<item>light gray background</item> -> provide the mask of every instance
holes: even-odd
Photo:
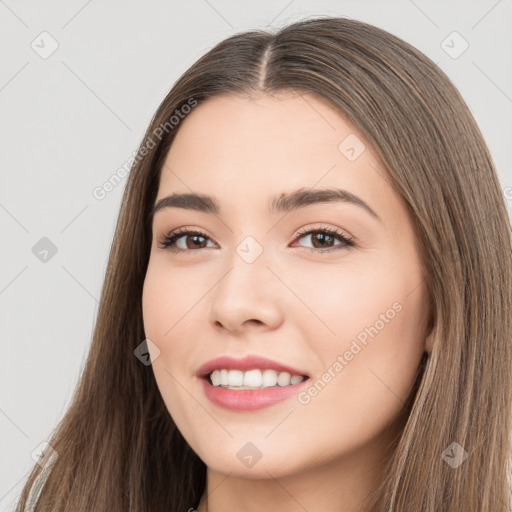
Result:
[[[263,1],[256,3],[216,0],[194,0],[187,2],[28,1],[0,0],[0,46],[3,51],[0,67],[0,164],[2,183],[0,190],[0,218],[2,238],[0,285],[1,356],[0,371],[0,510],[11,510],[32,464],[31,453],[51,432],[67,408],[87,354],[124,182],[100,201],[91,194],[132,156],[154,111],[180,74],[218,41],[237,32],[253,28],[278,27],[304,17],[319,14],[347,16],[377,25],[408,41],[438,63],[458,87],[479,124],[496,163],[505,195],[512,206],[511,142],[512,138],[512,2],[504,0],[451,2],[410,0],[392,1]],[[58,249],[56,254],[43,263],[31,250],[42,237],[48,237]],[[456,59],[444,51],[447,43],[458,52],[462,39],[445,39],[456,30],[470,46]],[[45,60],[30,45],[34,44],[41,52],[51,49],[49,36],[38,36],[46,30],[60,46]]]

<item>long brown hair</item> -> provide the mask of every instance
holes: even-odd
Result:
[[[237,34],[217,44],[180,77],[154,114],[127,181],[107,268],[90,353],[68,411],[48,441],[58,455],[47,472],[37,504],[37,512],[183,511],[197,505],[205,487],[206,467],[181,436],[162,400],[152,370],[133,355],[145,336],[142,323],[141,294],[151,246],[150,212],[156,197],[162,163],[179,128],[168,121],[193,100],[199,104],[219,94],[269,93],[288,90],[313,93],[329,101],[368,139],[390,175],[390,182],[408,207],[418,237],[428,293],[434,342],[411,400],[404,427],[379,488],[368,505],[372,512],[508,512],[511,416],[512,308],[512,261],[510,221],[492,158],[470,111],[451,81],[433,62],[409,44],[379,28],[348,18],[318,17],[298,21],[273,33],[257,30]],[[18,506],[22,510],[42,468],[36,464],[24,488]],[[460,465],[450,463],[455,457],[468,456]]]

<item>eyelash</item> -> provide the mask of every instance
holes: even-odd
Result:
[[[296,232],[294,236],[300,238],[305,237],[305,235],[324,233],[339,239],[343,243],[341,244],[328,249],[321,249],[302,247],[302,249],[312,252],[322,254],[340,250],[344,248],[346,249],[355,245],[352,238],[335,228],[326,226],[320,228],[310,229],[306,228],[302,228]],[[188,252],[192,249],[178,249],[173,246],[177,240],[181,238],[185,235],[196,235],[206,239],[210,238],[204,233],[196,230],[184,228],[180,228],[175,231],[170,233],[169,235],[165,235],[159,243],[160,248],[169,250],[172,253]]]

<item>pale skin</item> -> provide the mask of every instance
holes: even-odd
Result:
[[[182,121],[162,170],[156,202],[174,193],[194,193],[214,196],[221,210],[219,215],[174,207],[157,210],[153,222],[153,240],[143,293],[144,332],[161,353],[152,352],[154,376],[166,405],[181,433],[207,466],[207,484],[198,512],[278,510],[282,512],[315,511],[355,512],[381,479],[384,453],[397,432],[396,419],[409,394],[423,353],[431,349],[427,328],[427,301],[416,236],[407,210],[390,185],[370,143],[332,106],[312,94],[283,93],[245,97],[224,94],[199,105]],[[253,411],[232,411],[211,403],[205,395],[196,372],[204,362],[224,354],[239,358],[249,354],[260,355],[306,371],[313,383],[330,370],[331,380],[306,404],[295,396],[266,408]],[[285,213],[269,213],[269,203],[275,196],[299,190],[344,189],[364,201],[379,217],[350,202],[320,202]],[[348,351],[354,339],[391,309],[394,303],[402,306],[367,343],[340,371],[332,368],[338,357]],[[185,234],[174,246],[182,249],[177,255],[157,243],[179,227],[204,232],[203,238]],[[250,235],[264,251],[251,264],[244,260],[236,249]],[[352,162],[338,145],[351,133],[367,148]],[[250,441],[262,455],[251,468],[244,464],[236,454]],[[350,247],[331,233],[317,240],[306,232],[326,228],[339,231],[355,243]]]

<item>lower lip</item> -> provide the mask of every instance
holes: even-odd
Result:
[[[285,386],[278,386],[256,389],[236,390],[223,388],[219,386],[213,386],[207,378],[201,378],[204,391],[208,399],[215,404],[226,409],[243,411],[260,409],[285,400],[296,394],[310,379],[306,379],[297,384]]]

